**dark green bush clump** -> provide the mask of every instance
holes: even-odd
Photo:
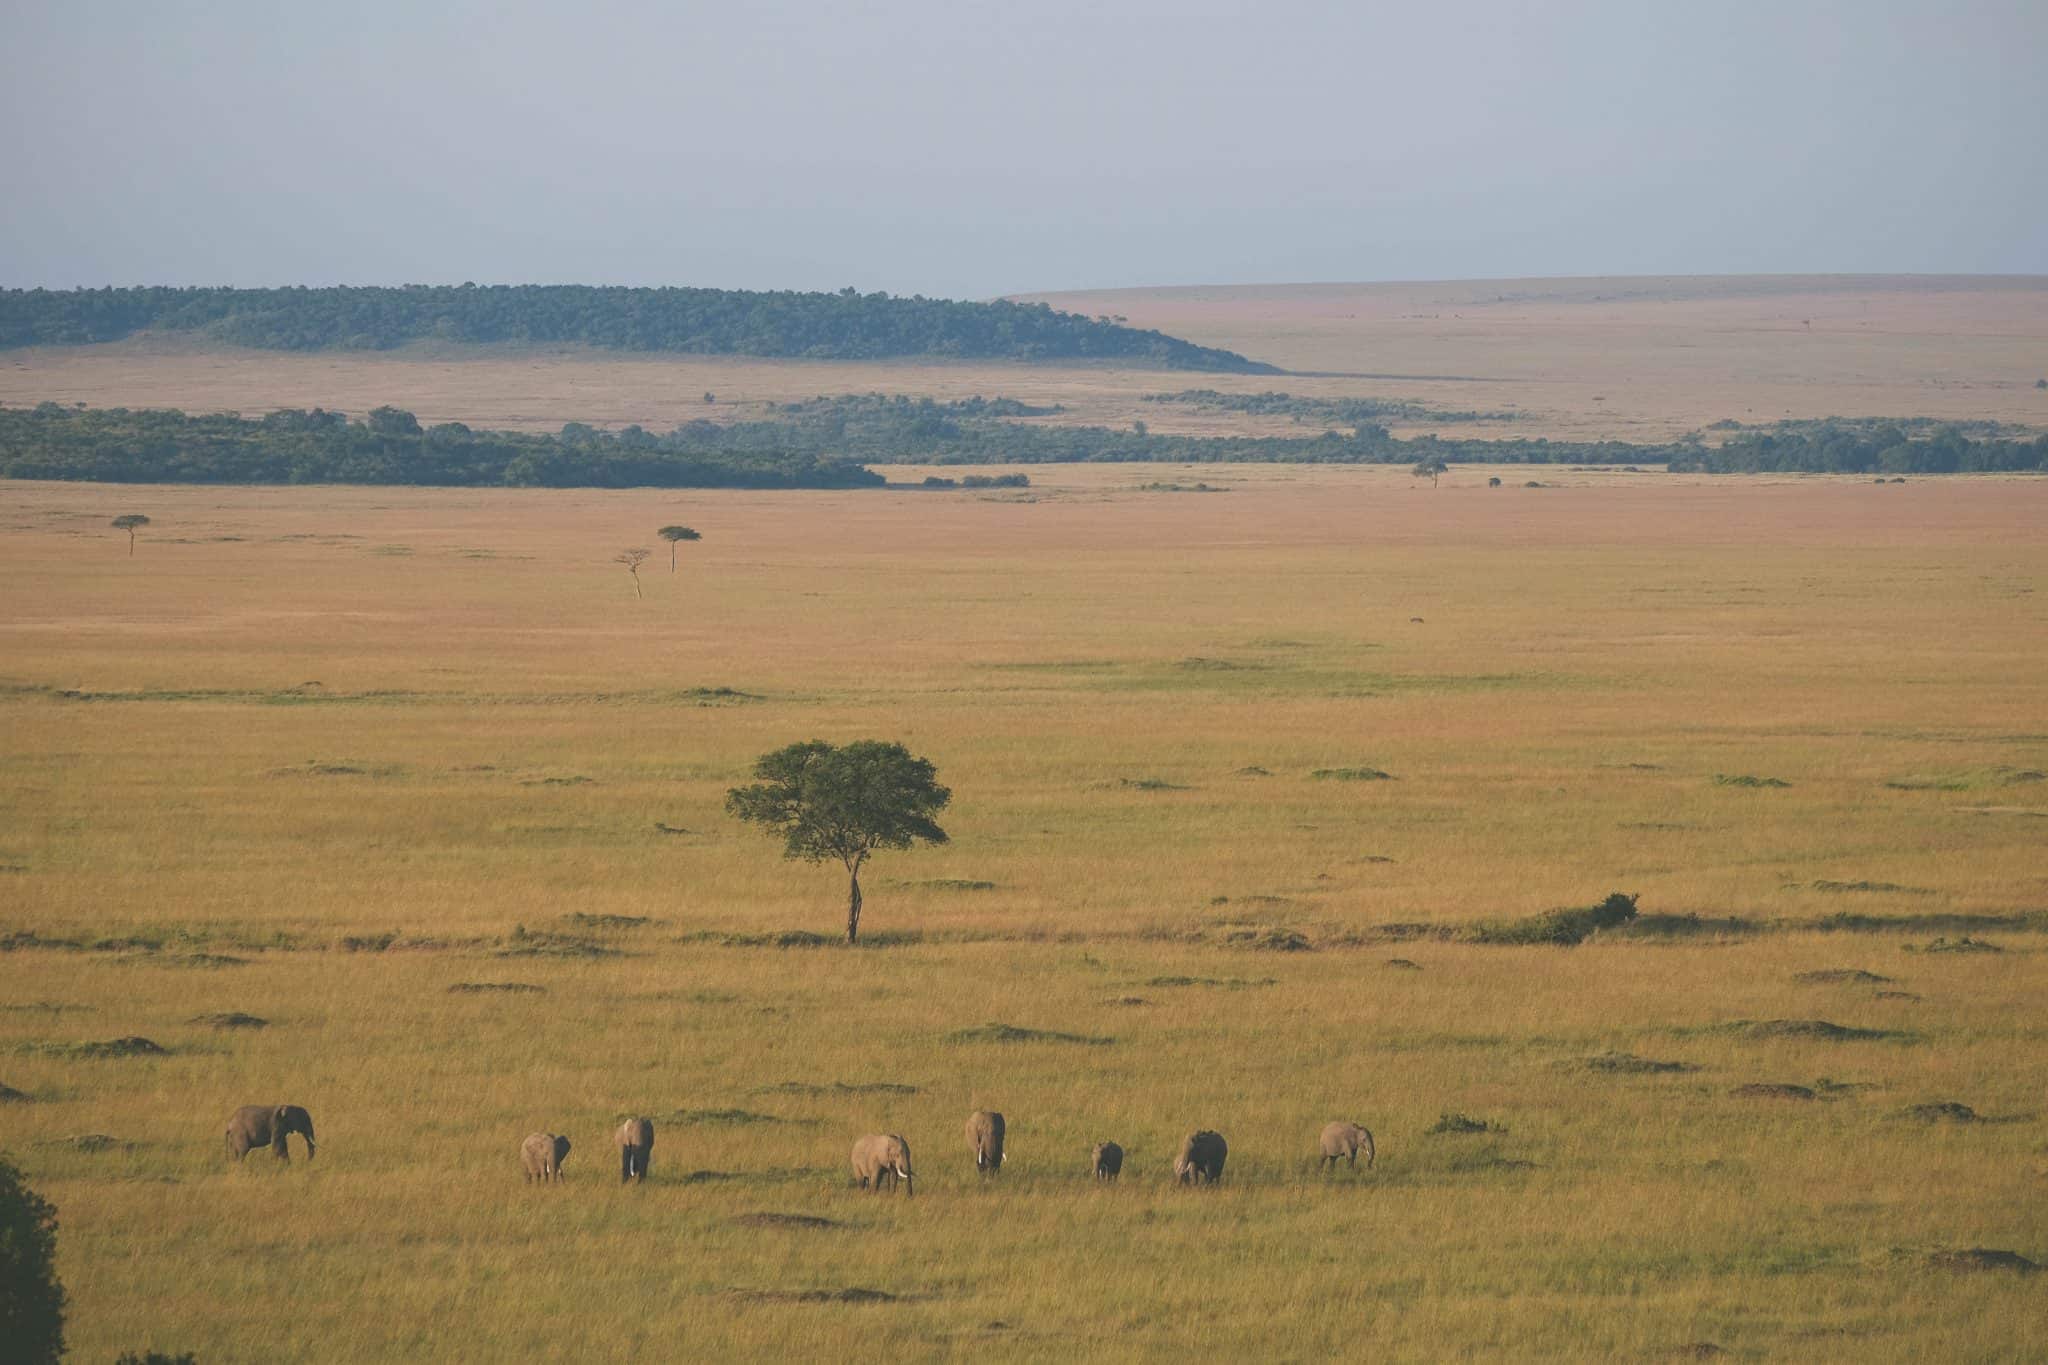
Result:
[[[1468,942],[1508,946],[1545,945],[1574,946],[1601,930],[1618,927],[1636,918],[1638,896],[1612,892],[1599,906],[1559,909],[1518,920],[1481,924],[1464,935]]]
[[[66,1296],[56,1274],[56,1209],[26,1185],[17,1166],[0,1157],[0,1352],[7,1360],[38,1364],[58,1361],[64,1351],[63,1330]]]

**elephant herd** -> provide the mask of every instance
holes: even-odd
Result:
[[[293,1132],[303,1136],[309,1161],[314,1157],[314,1131],[309,1112],[296,1105],[258,1105],[241,1107],[230,1117],[225,1134],[228,1153],[239,1161],[253,1148],[268,1146],[278,1158],[289,1161],[286,1137]],[[898,1134],[862,1136],[852,1147],[850,1161],[857,1186],[877,1192],[902,1184],[906,1198],[914,1193],[910,1145]],[[1176,1183],[1213,1184],[1222,1178],[1228,1147],[1221,1133],[1204,1129],[1187,1135],[1172,1166]],[[965,1133],[979,1175],[999,1174],[1005,1155],[1005,1118],[999,1111],[977,1110],[966,1121]],[[1320,1134],[1320,1166],[1325,1170],[1344,1159],[1354,1168],[1361,1151],[1372,1168],[1376,1155],[1372,1133],[1358,1123],[1339,1120],[1327,1124]],[[558,1182],[572,1143],[567,1137],[538,1131],[524,1138],[519,1152],[528,1182]],[[613,1137],[621,1155],[621,1181],[632,1182],[646,1179],[655,1133],[653,1120],[638,1116],[621,1122]],[[1118,1180],[1125,1156],[1120,1144],[1106,1140],[1091,1148],[1093,1178],[1103,1183]]]

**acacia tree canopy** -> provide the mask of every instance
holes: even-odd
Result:
[[[765,754],[754,765],[755,784],[729,790],[725,807],[732,816],[784,837],[784,857],[814,862],[838,860],[849,874],[848,941],[857,942],[861,903],[859,872],[866,859],[877,850],[910,848],[915,841],[944,844],[949,838],[933,817],[950,803],[951,791],[936,782],[936,769],[929,760],[912,756],[900,742],[856,741],[840,747],[814,739]]]

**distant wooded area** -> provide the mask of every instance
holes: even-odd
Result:
[[[1109,361],[1179,370],[1251,373],[1278,372],[1243,356],[1103,319],[1059,312],[1042,303],[968,302],[842,290],[837,293],[557,285],[342,287],[258,289],[157,287],[0,291],[0,348],[77,345],[114,341],[145,331],[193,333],[223,344],[282,351],[385,350],[416,342],[579,344],[614,350],[819,359],[941,358],[1050,362]]]
[[[114,482],[319,483],[475,486],[841,488],[884,484],[868,464],[1247,463],[1409,464],[1438,471],[1459,464],[1668,465],[1673,471],[1916,474],[2048,470],[2048,437],[2014,438],[1949,425],[1834,421],[1743,431],[1716,449],[1695,438],[1668,444],[1395,437],[1374,422],[1297,437],[1212,437],[1030,422],[1061,411],[1004,398],[950,401],[867,393],[772,405],[766,419],[724,424],[698,419],[659,435],[633,425],[612,432],[573,422],[552,435],[473,430],[460,422],[423,427],[409,411],[381,406],[357,420],[327,409],[283,410],[258,419],[154,410],[0,407],[0,477]]]

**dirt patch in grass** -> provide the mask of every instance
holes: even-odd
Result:
[[[1864,893],[1927,896],[1937,894],[1932,890],[1893,883],[1863,880],[1851,881],[1817,880],[1809,883],[1812,890],[1833,894]]]
[[[1435,1124],[1424,1131],[1430,1135],[1461,1135],[1503,1133],[1507,1131],[1502,1125],[1491,1121],[1475,1118],[1459,1113],[1442,1113]]]
[[[921,1093],[920,1087],[903,1083],[879,1082],[849,1083],[840,1080],[825,1084],[786,1081],[755,1088],[752,1094],[780,1094],[809,1096],[886,1094],[907,1096]]]
[[[1188,785],[1174,783],[1158,777],[1137,779],[1127,778],[1120,778],[1109,785],[1117,789],[1153,792],[1162,791],[1182,791],[1193,790]]]
[[[1663,1074],[1691,1072],[1700,1069],[1693,1064],[1644,1058],[1625,1052],[1611,1052],[1586,1059],[1583,1064],[1589,1070],[1612,1074]]]
[[[2030,1259],[2011,1250],[1979,1248],[1936,1251],[1928,1256],[1928,1263],[1934,1268],[1962,1273],[1968,1273],[2000,1270],[2028,1274],[2036,1273],[2041,1267]]]
[[[221,1012],[195,1016],[187,1022],[197,1025],[204,1025],[220,1030],[261,1029],[269,1026],[268,1020],[242,1012]]]
[[[736,1216],[728,1220],[734,1226],[753,1228],[783,1228],[803,1230],[831,1230],[845,1228],[847,1224],[833,1219],[812,1215],[772,1212],[755,1212]]]
[[[1792,785],[1787,781],[1774,777],[1743,774],[1738,775],[1716,774],[1713,779],[1714,785],[1750,789],[1785,789]]]
[[[517,982],[457,982],[446,988],[449,994],[480,994],[495,993],[518,994],[546,994],[547,988],[537,984]]]
[[[1226,946],[1261,951],[1306,952],[1314,951],[1314,945],[1305,935],[1290,929],[1259,926],[1242,926],[1225,930],[1220,941]]]
[[[863,1286],[828,1290],[734,1289],[727,1291],[731,1296],[744,1301],[794,1303],[869,1305],[906,1301],[901,1296]]]
[[[601,931],[623,931],[642,928],[656,922],[651,917],[607,913],[593,914],[574,912],[564,917],[564,922],[579,929]]]
[[[683,1125],[744,1126],[757,1125],[782,1125],[801,1121],[734,1108],[718,1109],[680,1109],[671,1112],[664,1122]]]
[[[494,954],[501,958],[532,958],[536,957],[582,959],[622,956],[621,950],[599,942],[589,936],[541,930],[528,930],[521,924]]]
[[[1922,947],[1914,949],[1909,946],[1909,950],[1930,953],[1999,953],[2005,951],[1997,945],[1990,942],[1965,935],[1952,940],[1946,937],[1938,937]]]
[[[1368,766],[1355,766],[1317,769],[1310,771],[1310,777],[1314,780],[1353,782],[1398,780],[1391,773]]]
[[[1255,979],[1198,977],[1179,975],[1167,975],[1150,978],[1143,984],[1158,988],[1181,987],[1212,987],[1234,990],[1273,985],[1274,978]]]
[[[1415,971],[1423,970],[1419,964],[1409,959],[1403,958],[1394,958],[1386,960],[1383,965],[1387,968]]]
[[[1814,1101],[1819,1098],[1817,1092],[1806,1086],[1782,1083],[1748,1083],[1731,1089],[1729,1093],[1732,1097],[1762,1099],[1802,1101]]]
[[[828,948],[844,944],[844,939],[802,930],[783,931],[753,934],[712,931],[699,931],[680,936],[676,941],[684,943],[711,943],[719,946],[742,948],[772,947],[784,949],[801,948]],[[868,946],[875,946],[872,934]]]
[[[1971,1108],[1958,1102],[1943,1101],[1915,1105],[1904,1111],[1905,1116],[1929,1123],[1950,1123],[1970,1124],[1987,1122]]]
[[[152,959],[163,965],[192,967],[204,969],[217,969],[247,965],[248,959],[230,955],[196,952],[185,954],[164,956]]]
[[[1145,997],[1137,996],[1108,997],[1103,1003],[1121,1006],[1142,1006],[1150,1003]]]
[[[1808,971],[1796,974],[1793,979],[1800,984],[1834,984],[1855,983],[1890,984],[1894,979],[1860,969],[1837,968]]]
[[[1918,1002],[1923,998],[1915,993],[1902,990],[1881,990],[1874,993],[1873,998],[1883,1000],[1893,1000],[1907,1002]]]
[[[1909,1036],[1896,1031],[1858,1028],[1816,1019],[1735,1020],[1715,1027],[1716,1031],[1727,1032],[1750,1038],[1809,1038],[1833,1041],[1898,1040]]]
[[[131,1036],[111,1040],[68,1043],[30,1043],[21,1045],[18,1050],[29,1054],[72,1059],[101,1059],[169,1055],[170,1050],[145,1037]]]
[[[125,1150],[136,1146],[133,1142],[105,1134],[88,1133],[72,1136],[45,1140],[41,1145],[68,1148],[88,1154],[95,1154],[112,1150]]]
[[[946,1036],[946,1041],[954,1043],[1028,1043],[1039,1042],[1101,1046],[1109,1046],[1115,1042],[1112,1038],[1018,1027],[998,1022],[990,1022],[979,1026],[954,1031]]]

